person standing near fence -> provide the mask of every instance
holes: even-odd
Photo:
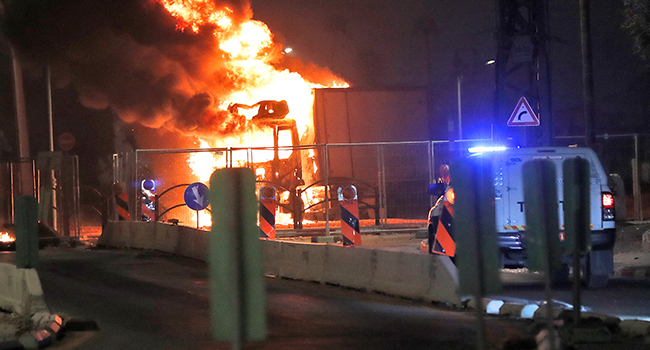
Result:
[[[429,226],[434,228],[428,230],[428,251],[431,255],[433,245],[435,238],[438,221],[442,211],[442,202],[446,190],[450,182],[450,177],[449,166],[446,164],[442,164],[439,169],[440,176],[437,180],[435,184],[430,187],[429,194],[433,195],[437,199],[435,204],[432,209],[432,213],[430,215],[431,225]]]

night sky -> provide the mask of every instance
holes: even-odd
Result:
[[[56,11],[37,10],[27,5],[20,18],[10,18],[4,34],[26,53],[25,75],[32,156],[49,149],[47,137],[47,107],[43,58],[51,56],[55,84],[53,94],[55,138],[63,132],[73,132],[79,144],[70,153],[80,155],[81,182],[97,187],[110,185],[110,159],[113,152],[139,148],[189,147],[178,134],[197,127],[190,113],[167,128],[151,129],[122,121],[117,114],[129,121],[141,120],[148,126],[161,126],[152,116],[160,105],[154,102],[168,97],[175,79],[183,79],[183,75],[200,74],[200,69],[192,65],[192,56],[208,52],[194,49],[206,43],[205,38],[175,32],[172,21],[158,8],[143,5],[146,1],[62,1],[38,2],[48,4]],[[493,36],[495,21],[495,4],[489,1],[423,0],[380,1],[376,0],[252,0],[253,18],[265,22],[274,34],[277,42],[293,49],[292,57],[327,68],[357,88],[429,87],[433,102],[431,139],[447,138],[447,115],[455,113],[456,104],[455,65],[459,59],[463,75],[463,127],[466,138],[489,138],[494,88],[494,69],[483,63],[495,57],[496,46]],[[592,25],[597,134],[647,132],[650,90],[649,74],[643,63],[632,52],[632,41],[621,28],[621,2],[616,0],[592,1]],[[550,30],[554,38],[550,44],[553,90],[553,113],[556,135],[583,135],[581,64],[578,1],[550,0]],[[7,43],[0,43],[0,96],[2,129],[11,144],[16,145],[11,63]],[[182,74],[170,68],[171,82],[153,79],[139,66],[144,62],[154,65],[171,56],[182,69]],[[179,110],[190,111],[189,103],[205,103],[205,95],[186,100],[173,94]],[[246,3],[229,1],[241,16],[246,16]],[[155,48],[158,56],[139,54],[142,47]],[[15,147],[3,157],[15,157]]]

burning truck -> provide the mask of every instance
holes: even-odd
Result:
[[[7,37],[25,57],[37,60],[48,57],[53,87],[69,87],[76,91],[78,101],[87,108],[109,110],[120,117],[127,129],[116,137],[115,152],[131,152],[137,142],[130,142],[132,125],[167,131],[185,138],[174,145],[165,145],[165,149],[217,149],[223,151],[185,153],[184,164],[172,164],[169,156],[141,165],[148,169],[139,173],[157,175],[168,183],[157,187],[162,191],[189,181],[206,182],[215,168],[249,166],[256,170],[258,181],[269,181],[281,187],[280,200],[289,205],[285,209],[314,207],[313,198],[326,198],[322,184],[324,167],[328,166],[318,145],[323,143],[427,139],[426,100],[422,91],[403,91],[406,95],[386,94],[368,99],[367,92],[333,88],[346,88],[350,85],[327,69],[302,62],[275,39],[267,25],[253,18],[249,0],[146,0],[115,2],[95,0],[57,2],[56,6],[43,6],[41,1],[26,0],[6,7]],[[359,151],[347,150],[332,158],[338,165],[329,167],[327,176],[370,178],[373,171],[358,155]],[[385,102],[399,100],[401,108],[385,108]],[[245,149],[267,148],[266,152],[255,150],[252,160]],[[415,136],[401,137],[405,129],[416,130]],[[349,90],[349,95],[327,93],[335,90]],[[382,118],[389,115],[390,124],[382,124]],[[160,204],[167,211],[176,204]],[[143,146],[153,150],[161,145]]]
[[[377,167],[377,146],[367,146],[388,140],[397,141],[426,140],[428,136],[426,90],[418,88],[406,88],[374,90],[349,88],[341,89],[322,88],[312,90],[312,97],[308,101],[313,103],[312,126],[300,137],[296,121],[288,116],[294,115],[286,101],[266,100],[251,104],[234,103],[227,108],[230,113],[244,117],[257,128],[255,140],[267,140],[259,147],[235,144],[201,141],[205,152],[191,152],[186,165],[191,169],[196,181],[207,182],[213,171],[218,168],[243,166],[252,168],[256,172],[259,185],[276,187],[279,210],[276,220],[282,228],[303,228],[303,223],[313,228],[325,219],[326,179],[329,184],[327,196],[332,209],[336,206],[336,187],[350,181],[357,186],[362,198],[362,219],[369,219],[377,222],[379,215],[379,199],[378,174],[381,173],[390,185],[390,177],[411,178],[426,176],[426,172],[408,167],[394,167],[397,163],[389,159],[390,154],[385,154],[389,168],[382,171]],[[239,148],[239,152],[232,152],[227,157],[220,152],[228,147]],[[401,152],[395,156],[402,160],[419,156]],[[208,213],[201,213],[201,223],[209,222]],[[166,206],[183,202],[181,197]],[[324,143],[330,145],[326,159]],[[408,123],[404,124],[405,113],[409,116]],[[330,214],[336,216],[336,210],[331,209]],[[195,221],[187,217],[182,222]],[[415,161],[423,164],[423,158]]]

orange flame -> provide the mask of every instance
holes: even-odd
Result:
[[[10,233],[6,232],[3,232],[1,233],[0,234],[0,243],[10,243],[15,241],[15,238],[8,234]]]
[[[278,69],[273,65],[283,57],[282,48],[273,41],[273,35],[267,25],[262,22],[250,18],[241,20],[234,18],[234,11],[226,5],[218,5],[212,0],[158,0],[176,20],[176,28],[181,31],[190,30],[196,34],[204,30],[210,30],[220,52],[215,52],[215,64],[219,61],[219,66],[227,68],[227,75],[234,83],[231,91],[219,91],[223,99],[216,105],[210,106],[210,115],[225,114],[231,115],[215,123],[233,123],[238,125],[247,124],[235,133],[226,133],[212,137],[203,134],[199,140],[201,148],[238,147],[270,147],[274,145],[272,128],[250,122],[254,113],[242,113],[238,118],[226,111],[230,105],[235,103],[251,105],[264,100],[286,101],[290,109],[286,118],[295,120],[301,145],[312,143],[314,138],[313,109],[313,89],[327,87],[350,87],[346,82],[335,80],[328,86],[312,83],[296,72]],[[188,164],[199,181],[206,183],[214,169],[226,167],[226,159],[207,152],[197,152],[189,156]],[[249,161],[246,152],[233,152],[232,157],[233,166],[247,166]],[[260,152],[261,159],[257,152],[255,162],[266,162],[273,159],[273,152]],[[261,168],[257,170],[258,181],[269,175]],[[292,146],[292,140],[280,139],[280,146]],[[290,158],[291,151],[284,151],[278,156],[282,159]],[[202,121],[211,123],[210,117],[202,116]],[[292,221],[288,218],[279,221]]]
[[[313,134],[313,118],[312,114],[313,102],[312,89],[322,87],[349,87],[345,81],[333,81],[331,86],[325,86],[307,81],[300,74],[286,70],[278,70],[271,64],[282,56],[281,49],[273,40],[273,35],[264,22],[249,19],[236,23],[232,17],[233,11],[227,6],[220,7],[210,0],[160,0],[161,3],[176,20],[177,29],[182,30],[189,29],[196,33],[205,28],[212,31],[221,53],[221,57],[214,57],[227,67],[229,77],[235,82],[233,90],[227,93],[225,99],[217,106],[211,106],[217,111],[225,112],[231,103],[253,104],[262,100],[286,100],[291,110],[287,117],[296,120],[299,134],[302,138],[308,133]],[[260,134],[261,127],[250,127],[248,131],[240,132],[237,136],[219,140],[207,140],[211,147],[244,145],[253,147],[258,146],[269,146],[273,144],[268,136],[264,137]]]

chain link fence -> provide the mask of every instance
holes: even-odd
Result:
[[[624,203],[617,204],[617,220],[634,220],[641,221],[650,218],[650,135],[644,134],[623,134],[619,135],[597,135],[594,149],[599,156],[606,173],[613,176],[610,182],[610,186],[614,192],[618,192],[619,196],[626,199]],[[585,144],[585,137],[557,137],[556,142],[562,146],[581,146]],[[617,183],[622,182],[622,186]]]
[[[127,185],[132,220],[158,221],[204,228],[211,226],[210,208],[203,211],[193,211],[186,204],[185,192],[190,184],[200,182],[209,185],[209,177],[216,168],[247,167],[255,170],[258,190],[262,186],[273,186],[277,192],[276,229],[292,234],[297,230],[304,234],[311,232],[334,231],[340,228],[340,215],[337,189],[351,185],[357,188],[361,231],[403,230],[425,229],[427,213],[434,200],[427,193],[427,187],[439,177],[439,166],[451,163],[453,158],[466,155],[469,147],[487,144],[490,140],[463,140],[454,142],[437,141],[317,145],[293,147],[259,148],[238,148],[234,147],[181,150],[138,150],[134,153],[114,155],[114,179]],[[615,186],[617,191],[625,191],[626,213],[618,213],[627,220],[642,220],[650,216],[650,135],[607,135],[598,137],[598,150],[607,173],[616,175],[622,180],[623,186]],[[557,145],[575,146],[581,143],[581,138],[558,138]],[[154,180],[155,189],[143,189],[144,180]]]
[[[53,152],[39,156],[38,160],[29,159],[20,161],[0,163],[0,228],[12,231],[15,223],[15,202],[18,197],[25,195],[37,197],[39,204],[39,211],[38,215],[42,230],[54,230],[64,237],[79,237],[82,226],[80,215],[81,210],[80,204],[79,167],[78,156],[63,156]]]

